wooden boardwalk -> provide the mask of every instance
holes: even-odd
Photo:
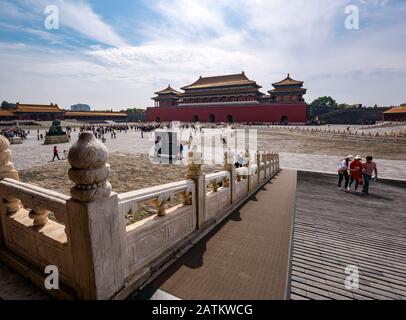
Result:
[[[360,194],[340,192],[336,187],[336,177],[333,175],[299,172],[298,177],[291,271],[291,299],[406,299],[406,184],[380,182],[371,184],[371,195],[367,197]],[[359,289],[346,289],[345,280],[348,276],[344,270],[349,265],[357,266],[359,273]]]

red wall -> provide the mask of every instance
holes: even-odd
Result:
[[[216,122],[227,122],[227,116],[232,114],[234,122],[280,122],[283,116],[288,116],[288,123],[303,123],[307,121],[307,106],[303,103],[298,104],[273,104],[226,106],[185,107],[159,108],[147,108],[146,116],[146,120],[153,122],[159,117],[161,121],[173,121],[192,122],[194,114],[199,117],[199,122],[209,122],[210,113],[215,115]]]

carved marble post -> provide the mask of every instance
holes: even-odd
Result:
[[[230,180],[228,184],[228,186],[231,190],[231,203],[233,203],[235,199],[235,191],[236,175],[234,157],[234,153],[230,150],[229,150],[224,153],[224,170],[228,171],[230,174]]]
[[[107,180],[110,173],[110,167],[107,163],[108,149],[96,138],[92,132],[86,131],[81,133],[78,140],[69,150],[68,159],[71,166],[68,176],[76,184],[71,190],[71,199],[67,201],[67,231],[72,248],[73,264],[75,268],[75,274],[74,285],[80,299],[106,299],[110,298],[123,287],[125,278],[127,274],[125,228],[125,216],[118,213],[118,201],[117,194],[112,192],[111,185]]]
[[[261,164],[261,155],[259,151],[257,151],[256,155],[257,169],[258,167],[257,172],[257,180],[258,186],[260,182]]]
[[[17,171],[15,170],[14,165],[11,161],[11,151],[9,148],[10,144],[7,138],[0,134],[0,181],[6,178],[11,178],[19,181],[19,176]],[[5,208],[6,214],[10,214],[16,212],[20,207],[20,201],[15,198],[8,197],[2,200],[2,204]]]
[[[250,156],[249,151],[250,150],[246,149],[244,155],[244,159],[243,166],[248,167],[249,169],[250,161]]]
[[[269,162],[268,165],[268,173],[269,171],[268,177],[271,177],[272,175],[272,168],[271,155],[269,151],[266,154],[266,161]]]
[[[251,179],[250,170],[250,156],[249,151],[250,150],[246,149],[244,155],[243,160],[244,158],[243,165],[245,167],[247,167],[247,175],[246,177],[248,181],[247,186],[247,192],[251,191],[250,190]]]
[[[16,171],[12,162],[11,161],[11,152],[9,148],[10,144],[7,138],[0,134],[0,181],[6,178],[10,178],[14,179],[19,180],[18,172]],[[6,214],[4,215],[12,214],[18,211],[20,207],[20,202],[18,199],[10,197],[1,197],[0,200],[0,247],[3,246],[3,240],[1,222],[2,224],[3,218],[1,215]]]
[[[187,155],[188,162],[187,171],[185,178],[190,179],[194,181],[196,187],[195,194],[196,198],[192,201],[196,201],[197,219],[197,228],[201,228],[205,222],[205,207],[206,191],[205,176],[202,172],[201,168],[202,162],[202,154],[198,150],[196,145],[194,145]]]
[[[275,156],[274,152],[271,152],[270,159],[271,159],[272,167],[272,175],[275,173],[276,169],[275,160]]]
[[[280,169],[279,158],[279,153],[277,153],[275,154],[276,158],[276,170],[278,173]]]

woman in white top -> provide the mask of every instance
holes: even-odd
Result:
[[[353,160],[353,156],[351,155],[350,155],[346,157],[340,164],[338,171],[339,178],[338,185],[339,190],[342,190],[342,187],[341,187],[343,179],[345,178],[345,183],[344,187],[346,191],[350,191],[349,184],[349,172],[348,174],[349,166],[350,162]]]

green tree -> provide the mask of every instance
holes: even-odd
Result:
[[[346,103],[341,103],[343,104],[339,104],[338,107],[342,109],[350,107],[352,107]]]
[[[16,105],[12,103],[10,103],[6,101],[2,101],[1,105],[1,109],[4,110],[8,110],[17,108],[16,107]]]
[[[328,96],[322,96],[324,97],[320,97],[313,101],[311,104],[315,106],[321,106],[336,107],[338,106],[337,102],[332,97]]]

